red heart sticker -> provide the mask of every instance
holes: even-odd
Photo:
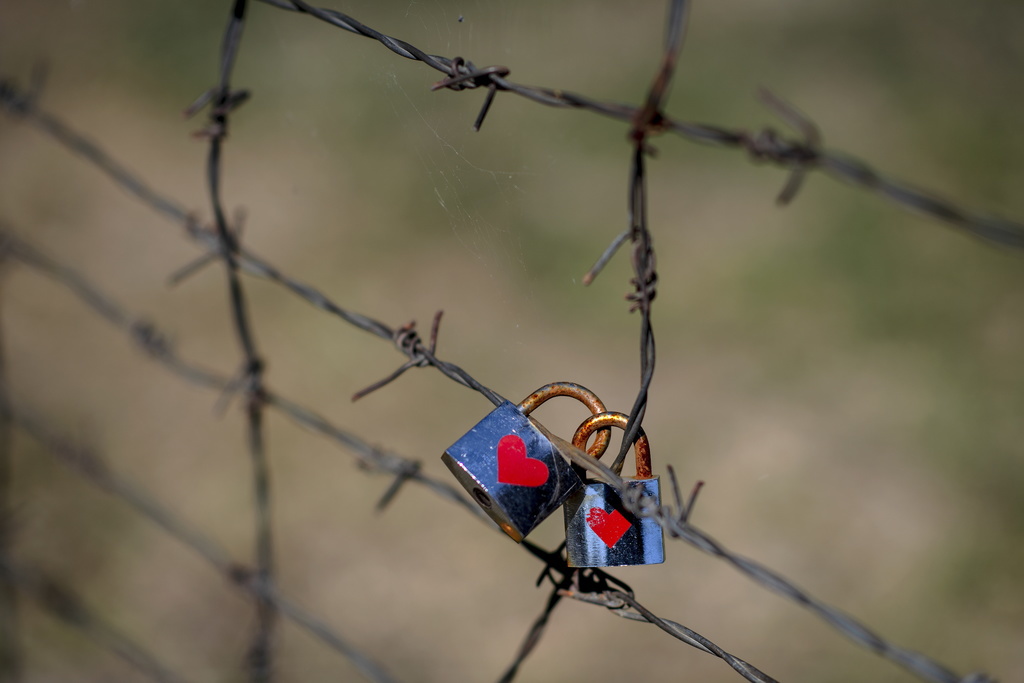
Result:
[[[514,434],[507,434],[500,439],[497,447],[498,479],[500,483],[531,487],[537,487],[547,483],[549,475],[549,470],[546,464],[539,459],[528,457],[526,445],[520,437]]]
[[[595,507],[588,510],[586,520],[588,525],[595,533],[608,547],[612,548],[631,527],[631,523],[616,509],[609,513],[603,509]]]

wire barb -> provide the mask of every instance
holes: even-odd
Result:
[[[474,131],[479,131],[486,116],[492,104],[499,86],[494,77],[506,77],[511,71],[505,66],[492,66],[479,69],[459,56],[451,60],[450,71],[450,77],[437,82],[431,87],[432,91],[446,88],[458,91],[468,88],[486,87],[488,91],[481,109],[473,125]]]
[[[695,505],[697,497],[704,485],[704,481],[697,481],[694,485],[688,498],[684,500],[681,495],[681,492],[675,469],[670,463],[666,467],[671,483],[677,510],[679,511],[678,517],[678,521],[683,524],[687,523]]]
[[[393,343],[410,359],[386,377],[353,394],[351,399],[353,402],[389,384],[397,379],[408,370],[417,367],[425,367],[432,364],[431,359],[436,352],[438,334],[443,311],[438,309],[432,322],[430,343],[429,347],[425,347],[416,329],[416,322],[412,321],[397,329],[393,335]]]
[[[257,551],[254,566],[234,563],[134,489],[124,486],[100,459],[85,451],[47,441],[77,472],[115,494],[196,549],[256,599],[260,623],[251,644],[250,675],[255,681],[270,677],[273,615],[280,613],[318,634],[325,642],[360,662],[348,647],[277,595],[271,571],[269,475],[263,450],[262,413],[269,406],[351,450],[366,469],[395,476],[378,507],[390,503],[405,482],[414,481],[483,520],[482,512],[451,486],[420,473],[419,463],[383,452],[304,407],[270,391],[263,384],[264,364],[256,351],[239,272],[266,278],[343,321],[392,342],[409,359],[389,378],[370,387],[371,391],[390,382],[412,367],[432,365],[455,382],[474,389],[496,404],[502,399],[461,368],[435,358],[440,315],[435,316],[429,348],[419,337],[413,322],[396,330],[367,316],[344,309],[316,289],[293,278],[240,246],[240,224],[232,229],[225,218],[220,194],[222,146],[227,137],[229,117],[249,96],[249,92],[228,87],[239,46],[248,2],[235,0],[222,42],[219,83],[185,109],[190,116],[209,106],[209,123],[200,133],[210,144],[206,174],[215,222],[205,229],[176,202],[152,189],[98,146],[38,107],[38,86],[22,92],[7,80],[0,80],[0,107],[24,119],[100,169],[128,192],[177,223],[213,257],[225,263],[233,322],[243,358],[243,370],[235,379],[225,378],[182,361],[155,325],[129,316],[82,277],[25,246],[4,248],[22,261],[68,285],[97,314],[125,331],[146,353],[187,380],[219,390],[244,387],[257,510]],[[671,0],[664,53],[644,104],[637,107],[599,101],[558,89],[529,87],[507,81],[508,67],[475,68],[470,61],[430,55],[408,43],[388,36],[337,11],[314,8],[301,0],[261,0],[264,4],[309,15],[347,31],[372,38],[402,57],[417,60],[447,75],[434,89],[462,90],[486,87],[488,91],[474,127],[479,129],[499,89],[548,106],[582,109],[628,123],[633,155],[629,185],[629,228],[613,241],[583,279],[589,284],[628,237],[632,243],[631,311],[641,312],[641,381],[618,460],[620,464],[644,417],[656,353],[649,311],[656,294],[655,256],[647,223],[645,157],[654,153],[648,138],[668,131],[695,142],[745,150],[754,161],[772,163],[792,171],[778,200],[791,201],[808,171],[816,169],[1002,246],[1024,249],[1024,225],[985,217],[881,175],[862,162],[820,149],[819,130],[804,114],[768,92],[760,96],[767,106],[803,136],[801,140],[789,140],[768,129],[753,133],[672,120],[665,112],[665,103],[683,41],[689,2]],[[849,616],[819,601],[773,571],[730,551],[689,522],[701,481],[684,503],[671,469],[676,509],[632,496],[623,499],[635,513],[657,519],[670,535],[723,560],[768,589],[809,610],[856,643],[895,662],[926,680],[947,683],[989,681],[982,673],[961,678],[922,655],[892,645]],[[604,571],[569,569],[560,548],[549,552],[525,541],[523,547],[545,563],[538,583],[548,580],[555,586],[548,603],[567,596],[611,608],[620,617],[648,621],[698,648],[720,656],[749,680],[772,680],[686,628],[660,618],[637,602],[632,590]],[[550,612],[547,608],[530,629],[513,666],[517,667],[539,639]],[[37,423],[20,416],[19,426],[44,441],[50,434]],[[613,485],[622,486],[621,478],[596,460],[590,467]],[[373,673],[372,680],[388,680],[385,674]]]
[[[777,198],[776,203],[781,206],[787,205],[792,201],[803,184],[808,170],[815,164],[820,156],[821,136],[819,129],[811,120],[796,108],[775,95],[766,88],[761,88],[758,92],[758,98],[767,107],[803,136],[803,141],[805,153],[794,166],[786,183]]]
[[[421,466],[421,462],[417,461],[401,468],[401,469],[396,475],[392,483],[381,497],[376,506],[377,512],[382,512],[391,502],[405,483],[411,479],[416,477],[420,474]]]

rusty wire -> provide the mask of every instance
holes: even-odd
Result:
[[[725,560],[752,579],[810,609],[832,626],[860,644],[909,668],[925,680],[947,683],[982,683],[988,679],[979,674],[961,678],[924,656],[894,646],[843,613],[819,601],[775,573],[748,559],[732,553],[700,530],[674,516],[668,505],[655,508],[660,516],[659,522],[669,530],[672,537],[681,539],[702,550]],[[291,416],[308,426],[330,436],[349,446],[362,440],[330,426],[328,422],[311,411],[302,411],[290,402],[267,392],[266,400],[269,405],[289,407]],[[153,346],[162,355],[168,349],[160,340],[165,339],[151,324],[135,322],[130,325],[140,343]],[[108,319],[124,319],[111,311],[110,300],[94,297],[96,289],[83,290],[95,309],[109,312]],[[451,490],[452,498],[479,517],[478,509],[444,484],[434,482],[428,486],[435,491]],[[604,466],[584,456],[585,460],[576,462],[600,475],[616,477],[608,482],[615,486],[617,477],[609,471],[603,473]],[[410,476],[408,463],[402,463],[391,472],[397,477],[425,483],[421,475]],[[222,378],[217,382],[193,368],[182,376],[195,376],[203,383],[225,386],[229,380]],[[651,507],[638,507],[640,503],[624,495],[624,501],[631,510],[642,515],[651,514]],[[282,282],[286,279],[268,265],[269,272],[277,273],[276,281]],[[72,271],[58,265],[51,274]],[[174,367],[180,362],[172,355],[168,367]],[[139,181],[132,177],[132,186],[146,187]],[[101,151],[101,158],[113,161]],[[747,680],[767,680],[754,677]],[[681,525],[673,531],[673,524]],[[86,282],[79,277],[79,284]]]
[[[15,424],[44,446],[57,460],[103,490],[121,500],[200,555],[230,582],[264,602],[350,660],[368,680],[385,683],[395,680],[370,658],[337,634],[321,620],[281,595],[271,582],[262,580],[259,573],[231,560],[226,552],[202,533],[192,528],[156,501],[153,496],[113,472],[98,453],[58,434],[36,416],[24,410],[7,407]],[[676,622],[663,620],[638,602],[628,586],[601,569],[595,568],[580,570],[569,568],[560,548],[550,553],[528,541],[521,546],[546,564],[538,583],[548,578],[554,585],[541,617],[535,622],[512,664],[500,680],[512,681],[519,667],[537,643],[553,609],[564,595],[615,609],[614,605],[580,596],[609,595],[626,602],[644,616],[643,620],[661,627],[688,644],[725,660],[746,679],[758,683],[768,683],[775,680],[748,663],[726,653],[708,639]],[[181,681],[181,677],[157,661],[146,649],[120,634],[59,584],[7,566],[5,556],[0,556],[0,576],[32,595],[47,609],[159,681]],[[669,624],[685,638],[673,633],[663,625]]]
[[[408,360],[391,375],[367,388],[378,389],[411,368],[430,365],[498,405],[502,398],[459,367],[436,358],[437,318],[427,346],[411,324],[394,329],[371,318],[345,310],[312,287],[290,277],[239,245],[238,232],[225,219],[220,194],[220,160],[230,112],[249,97],[246,91],[230,91],[229,79],[238,48],[247,2],[236,0],[224,37],[219,85],[199,98],[189,112],[211,103],[210,124],[202,133],[211,141],[206,172],[215,224],[206,228],[176,203],[152,189],[98,147],[53,116],[39,109],[33,92],[22,92],[9,81],[0,81],[0,102],[8,111],[25,118],[76,153],[93,163],[139,199],[182,225],[189,237],[225,263],[235,330],[244,355],[243,385],[248,399],[250,449],[257,492],[257,561],[255,570],[244,570],[245,584],[264,610],[253,642],[251,676],[255,681],[270,677],[270,640],[274,609],[294,619],[272,585],[267,482],[261,432],[262,405],[272,406],[355,451],[362,464],[396,477],[382,499],[385,505],[406,481],[418,482],[480,516],[479,510],[448,485],[424,477],[416,462],[376,450],[310,411],[267,390],[262,381],[262,363],[256,351],[238,272],[242,271],[274,281],[317,307],[373,334],[391,340]],[[579,108],[631,123],[632,157],[629,200],[630,228],[612,242],[587,277],[588,282],[628,238],[633,244],[634,292],[627,297],[641,314],[641,384],[631,417],[630,429],[639,430],[654,366],[654,340],[649,313],[658,278],[646,218],[646,180],[644,164],[648,136],[669,131],[696,142],[745,149],[754,161],[772,163],[792,171],[778,202],[790,202],[808,171],[817,169],[994,243],[1013,248],[1024,248],[1024,225],[974,213],[873,171],[866,164],[823,149],[817,128],[793,107],[767,92],[760,96],[767,106],[802,135],[800,140],[788,140],[769,128],[753,133],[671,120],[661,111],[681,47],[688,2],[671,1],[664,57],[643,107],[604,103],[565,91],[524,86],[507,81],[508,67],[477,67],[466,59],[435,56],[368,27],[340,12],[315,8],[299,0],[259,0],[277,8],[303,12],[351,32],[376,39],[398,55],[423,62],[446,75],[436,88],[463,90],[484,87],[489,91],[474,127],[479,128],[498,91],[512,92],[550,106]],[[726,561],[757,582],[807,608],[854,641],[898,663],[924,679],[946,683],[989,680],[980,674],[961,678],[922,655],[893,646],[851,618],[813,598],[789,582],[755,562],[732,553],[687,521],[688,506],[678,500],[675,508],[626,495],[625,502],[634,513],[655,518],[671,535]],[[567,576],[579,583],[580,571],[555,577],[556,553],[546,553],[545,575],[556,586],[505,677],[509,681],[543,632],[548,617],[562,596],[605,605],[625,617],[646,620],[688,643],[724,659],[748,680],[773,680],[682,626],[656,617],[626,591],[566,588]],[[102,317],[130,331],[137,343],[175,372],[203,385],[225,389],[235,383],[180,361],[154,327],[127,316],[80,276],[20,243],[21,260],[53,275],[79,293]],[[576,453],[584,466],[619,488],[622,482],[602,465]],[[628,432],[618,459],[623,458],[629,441]],[[545,553],[527,544],[533,554]]]
[[[686,502],[679,497],[677,485],[675,505],[656,505],[630,496],[621,479],[606,465],[577,450],[573,460],[622,493],[624,504],[637,515],[654,517],[672,538],[677,538],[700,550],[725,561],[756,582],[815,613],[837,630],[864,647],[906,667],[924,680],[940,683],[981,683],[988,680],[980,675],[960,677],[923,655],[897,647],[848,615],[822,602],[777,573],[750,559],[734,553],[708,534],[689,522],[688,517],[694,495]],[[14,235],[0,223],[0,244],[9,256],[51,277],[67,287],[103,318],[123,331],[145,352],[176,374],[194,384],[220,391],[229,380],[181,359],[167,342],[168,336],[150,322],[126,313],[122,307],[71,268],[57,263]],[[470,502],[455,487],[421,473],[418,462],[373,447],[359,437],[337,427],[312,411],[267,389],[267,403],[298,423],[335,441],[354,454],[362,468],[368,471],[393,475],[396,482],[414,481],[493,526],[477,506]],[[531,552],[545,560],[549,570],[559,571],[560,566],[552,554],[541,555],[528,547]],[[555,588],[564,589],[561,579],[550,578]],[[209,551],[201,553],[212,561]],[[589,589],[583,593],[602,592]]]
[[[1007,248],[1024,249],[1024,224],[965,209],[932,193],[879,173],[863,162],[843,153],[826,149],[817,128],[793,106],[766,90],[758,92],[759,99],[788,126],[799,122],[800,138],[787,138],[770,127],[752,131],[676,120],[663,113],[647,121],[648,134],[673,133],[695,143],[744,150],[753,162],[773,164],[792,172],[779,196],[780,203],[792,200],[805,174],[816,169],[836,179],[873,192],[908,210],[920,213],[979,238]],[[650,104],[650,97],[642,107],[600,101],[561,89],[523,85],[507,80],[502,74],[511,73],[507,67],[476,68],[470,60],[431,55],[405,41],[386,35],[336,10],[314,7],[300,0],[257,0],[280,9],[307,14],[344,30],[376,40],[398,55],[421,62],[449,76],[471,76],[448,89],[459,90],[493,86],[497,91],[510,92],[547,106],[584,110],[628,123],[634,126]],[[668,56],[674,38],[682,40],[682,31],[666,40]],[[670,22],[682,20],[672,5]]]
[[[761,585],[812,611],[841,633],[865,647],[908,668],[924,680],[940,683],[984,683],[989,680],[979,673],[962,678],[923,655],[893,645],[851,617],[817,599],[777,573],[756,562],[734,553],[688,521],[694,495],[686,502],[676,493],[675,505],[653,505],[651,501],[630,496],[622,481],[609,467],[578,450],[570,451],[571,459],[623,493],[623,504],[637,515],[654,517],[670,535],[725,561]],[[200,386],[220,390],[230,381],[181,359],[165,340],[169,337],[151,322],[133,316],[73,269],[56,262],[0,226],[0,245],[8,256],[49,276],[70,289],[101,317],[123,331],[145,352],[180,377]],[[362,439],[331,424],[328,420],[267,389],[267,403],[298,423],[332,439],[354,454],[364,470],[394,475],[397,481],[412,481],[451,501],[493,527],[481,510],[450,484],[432,479],[421,472],[417,462],[372,447]],[[170,521],[165,511],[152,512],[156,503],[127,486],[113,486],[100,480],[101,487],[126,500],[224,571],[236,566],[200,536]],[[544,576],[559,590],[567,590],[565,576],[570,574],[561,553],[547,553],[527,541],[522,546],[546,563]],[[581,586],[578,574],[573,597],[607,592],[613,578],[601,571],[592,584]],[[546,618],[535,623],[510,670],[517,669],[546,625]],[[751,681],[772,680],[745,662],[739,669],[729,658],[724,658],[740,674],[749,669]],[[78,446],[60,446],[57,452],[83,453]],[[105,468],[89,466],[83,471],[89,476],[95,472],[106,473]],[[39,427],[29,432],[47,438],[49,431]],[[77,454],[70,460],[80,466],[84,459]],[[24,429],[25,418],[15,420]],[[100,462],[95,457],[83,462]],[[645,619],[664,629],[658,622]]]
[[[661,65],[648,93],[644,106],[635,112],[629,137],[633,145],[628,200],[628,228],[613,240],[583,279],[585,284],[590,284],[627,238],[632,244],[631,262],[634,276],[631,282],[635,290],[626,297],[631,303],[630,312],[640,311],[640,382],[619,451],[611,466],[613,470],[620,472],[631,445],[641,431],[655,370],[656,346],[651,314],[657,286],[656,260],[647,219],[647,177],[645,171],[645,156],[651,152],[646,138],[658,132],[663,118],[662,105],[666,99],[682,45],[690,4],[684,0],[672,0],[669,4],[665,47]]]
[[[16,424],[46,446],[61,461],[107,492],[123,500],[196,552],[222,573],[240,582],[237,577],[246,577],[242,587],[268,602],[287,617],[310,630],[335,650],[359,662],[369,660],[326,627],[316,630],[317,619],[276,594],[272,582],[258,582],[249,569],[230,560],[227,554],[210,540],[179,520],[147,494],[111,472],[94,451],[61,437],[34,415],[13,412]],[[0,253],[31,268],[65,286],[100,317],[122,331],[146,354],[180,377],[200,387],[221,391],[232,381],[180,358],[168,341],[169,336],[151,322],[130,314],[117,302],[73,269],[55,261],[9,231],[9,227],[0,222]],[[362,470],[394,475],[394,481],[381,499],[382,505],[392,499],[401,484],[411,481],[458,505],[497,531],[489,518],[453,486],[422,473],[419,462],[373,447],[359,437],[338,427],[306,408],[265,388],[265,402],[300,424],[329,438],[353,453]],[[525,540],[521,547],[546,564],[537,585],[547,578],[553,585],[552,594],[542,615],[533,626],[503,680],[511,680],[538,641],[547,622],[547,617],[559,602],[559,592],[571,589],[588,593],[619,591],[633,592],[627,585],[600,569],[574,570],[569,568],[561,548],[548,552]],[[753,681],[773,680],[763,677],[748,678]],[[6,403],[0,403],[0,410],[8,409]],[[370,680],[387,680],[379,677]]]

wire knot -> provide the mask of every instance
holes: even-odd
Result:
[[[510,68],[498,65],[478,68],[472,63],[461,57],[456,57],[451,60],[449,70],[449,77],[437,82],[431,87],[432,92],[446,87],[453,90],[473,89],[479,87],[498,86],[494,81],[494,77],[504,77],[510,75]]]
[[[352,397],[353,401],[357,400],[395,380],[406,371],[414,367],[426,367],[437,361],[433,356],[436,350],[438,333],[443,311],[439,310],[434,317],[431,332],[430,346],[425,345],[416,328],[416,322],[412,321],[395,330],[392,336],[393,343],[410,359],[389,376],[355,393]]]
[[[458,91],[480,87],[488,87],[488,93],[483,104],[473,127],[475,131],[479,131],[483,121],[493,102],[497,90],[505,87],[497,80],[509,75],[510,71],[508,67],[495,65],[478,69],[474,64],[460,57],[456,57],[450,61],[449,70],[450,76],[435,83],[430,89],[434,91],[444,88]]]

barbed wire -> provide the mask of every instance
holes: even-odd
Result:
[[[388,681],[393,680],[367,657],[336,634],[320,620],[281,596],[271,583],[239,563],[232,561],[225,551],[203,534],[190,527],[155,501],[154,497],[116,475],[96,452],[59,436],[41,420],[21,409],[13,409],[6,404],[0,407],[6,409],[19,427],[43,445],[61,462],[106,492],[122,500],[201,556],[234,584],[253,594],[351,660],[372,681]],[[542,578],[549,578],[555,586],[554,596],[571,586],[588,590],[615,590],[618,596],[625,589],[633,602],[639,605],[627,586],[600,569],[574,570],[568,567],[559,547],[554,553],[544,551],[527,540],[522,547],[546,563]],[[71,624],[91,632],[102,621],[97,617],[77,619],[64,618]],[[147,671],[158,680],[178,680],[177,676],[165,668],[147,667]],[[538,634],[519,654],[512,670],[512,675],[537,642],[540,629],[535,626],[533,632]],[[774,681],[744,661],[745,668],[752,673],[751,681]],[[33,251],[17,241],[14,253],[19,259]],[[18,580],[14,584],[36,595],[32,582]],[[103,309],[110,311],[117,310],[117,306],[106,300]],[[464,506],[483,518],[478,508],[467,502]],[[180,375],[189,380],[200,375],[186,371]],[[23,261],[31,266],[39,263],[31,255]],[[224,382],[203,382],[206,387],[215,388]],[[700,648],[714,654],[717,646]],[[686,628],[704,643],[711,642]],[[97,291],[86,290],[95,301]],[[173,370],[183,364],[167,364]],[[549,614],[555,604],[550,604],[545,614]],[[554,578],[553,572],[561,573],[561,578]],[[513,680],[507,673],[503,680]],[[139,655],[139,659],[156,661]],[[5,242],[10,243],[10,238],[4,235]],[[0,556],[0,570],[4,560]]]
[[[64,285],[102,318],[127,334],[146,354],[183,379],[202,387],[222,391],[231,384],[230,378],[217,375],[180,358],[167,341],[170,337],[150,322],[127,313],[123,307],[70,267],[58,263],[12,233],[9,226],[0,221],[0,255],[20,262]],[[223,573],[244,574],[246,570],[228,559],[226,553],[202,535],[190,529],[154,502],[153,498],[113,475],[94,452],[57,437],[36,418],[16,415],[17,424],[54,451],[55,455],[106,491],[124,500],[197,552]],[[467,510],[497,531],[497,526],[474,504],[468,500],[453,486],[423,474],[419,462],[373,447],[359,437],[333,425],[324,418],[264,387],[266,404],[279,410],[297,423],[327,436],[355,454],[362,470],[395,475],[395,480],[382,497],[378,509],[392,499],[402,482],[413,481]],[[546,577],[553,584],[555,592],[573,587],[591,592],[624,589],[632,594],[628,586],[602,570],[592,569],[581,572],[570,569],[560,549],[552,552],[545,551],[529,541],[524,541],[522,547],[546,564],[538,584]],[[510,680],[538,641],[548,614],[555,608],[556,599],[546,611],[544,621],[530,630],[534,635],[522,649],[503,680]],[[291,617],[307,624],[314,618],[301,610]],[[747,664],[759,676],[747,680],[758,681],[774,680]],[[272,581],[257,582],[266,593],[273,589]],[[279,599],[271,604],[283,612]],[[333,638],[342,641],[329,632],[320,639]],[[343,652],[347,646],[334,648]],[[8,408],[0,403],[0,411]]]
[[[647,135],[670,132],[696,143],[745,151],[752,161],[771,164],[790,170],[791,175],[777,199],[784,204],[793,199],[805,175],[810,171],[819,170],[834,178],[880,195],[905,209],[917,212],[999,246],[1016,249],[1024,249],[1024,224],[965,209],[935,194],[881,174],[854,157],[822,147],[820,133],[807,117],[776,95],[763,88],[758,94],[759,99],[788,125],[796,125],[803,139],[788,139],[769,126],[755,132],[676,120],[662,113],[648,121]],[[605,102],[560,89],[522,85],[503,78],[512,71],[507,67],[476,68],[470,60],[431,55],[407,42],[382,33],[337,10],[314,7],[300,0],[257,0],[262,3],[284,10],[303,13],[349,32],[374,39],[401,57],[421,62],[459,81],[449,84],[448,89],[457,91],[484,87],[515,94],[548,106],[583,110],[633,124],[647,107]],[[670,20],[677,15],[670,12]]]
[[[232,385],[232,378],[209,370],[195,363],[181,358],[170,341],[171,337],[148,319],[130,314],[122,306],[75,270],[54,260],[17,236],[11,226],[0,219],[0,257],[16,260],[47,276],[67,288],[100,317],[122,332],[147,355],[178,376],[197,386],[223,392]],[[422,473],[418,462],[374,446],[357,435],[342,429],[314,411],[264,386],[264,402],[295,422],[338,443],[356,456],[359,466],[365,471],[396,476],[396,482],[415,481],[447,500],[454,503],[490,524],[490,518],[476,505],[467,500],[455,486]]]
[[[46,421],[22,408],[6,404],[6,408],[17,426],[39,443],[62,464],[107,493],[119,499],[200,556],[231,584],[263,602],[350,660],[368,680],[381,683],[395,681],[382,667],[343,638],[321,620],[281,595],[271,581],[261,572],[233,560],[223,548],[203,533],[193,528],[156,501],[155,497],[115,473],[97,452],[65,437],[49,426]],[[84,628],[83,620],[69,620],[72,625]]]
[[[23,261],[65,282],[105,319],[127,330],[148,353],[182,376],[220,391],[242,389],[247,397],[249,447],[257,502],[257,560],[254,568],[245,570],[247,584],[252,584],[260,615],[251,650],[250,674],[254,681],[271,677],[270,644],[275,611],[288,615],[273,586],[268,472],[262,445],[262,407],[271,406],[353,450],[367,469],[390,472],[395,477],[379,503],[386,506],[406,481],[416,481],[482,518],[480,511],[451,486],[423,476],[418,463],[374,448],[311,411],[271,392],[264,386],[262,360],[256,351],[239,271],[274,281],[318,308],[379,337],[389,339],[408,359],[395,372],[355,395],[354,399],[386,384],[413,367],[433,366],[455,381],[477,391],[497,405],[503,399],[459,367],[435,357],[439,314],[435,319],[429,345],[422,341],[413,322],[396,328],[342,308],[313,287],[289,277],[239,244],[238,227],[227,224],[220,193],[221,157],[230,112],[248,98],[248,91],[231,91],[229,84],[247,8],[246,0],[235,0],[223,40],[219,83],[188,108],[189,114],[210,103],[210,123],[202,133],[210,142],[206,177],[215,222],[207,228],[172,200],[151,189],[140,178],[54,116],[38,108],[34,91],[21,91],[9,80],[0,81],[0,105],[29,121],[110,176],[116,183],[156,210],[183,225],[187,235],[225,263],[234,329],[243,353],[244,367],[238,378],[224,378],[181,361],[154,327],[129,316],[75,272],[48,259],[9,234],[4,247]],[[817,127],[794,107],[765,91],[760,98],[769,108],[804,136],[802,140],[787,140],[768,128],[755,133],[673,121],[661,111],[681,47],[688,2],[671,1],[665,49],[659,70],[642,107],[603,103],[564,91],[524,86],[505,80],[511,70],[498,66],[479,68],[463,58],[438,57],[368,27],[337,11],[315,8],[299,0],[259,0],[278,8],[305,13],[351,32],[373,38],[401,56],[420,61],[447,75],[434,89],[464,90],[485,87],[488,93],[475,125],[478,130],[498,91],[512,92],[547,105],[578,108],[630,122],[633,153],[630,177],[629,228],[612,243],[585,278],[589,283],[627,238],[633,243],[634,292],[627,297],[641,314],[641,383],[627,430],[639,431],[654,370],[655,351],[650,312],[658,278],[646,215],[645,155],[651,151],[647,139],[669,131],[694,141],[746,150],[753,160],[787,168],[792,172],[778,199],[781,204],[792,200],[807,172],[818,169],[994,243],[1013,248],[1024,248],[1024,225],[977,214],[898,181],[888,179],[861,162],[822,149]],[[686,520],[687,507],[677,498],[675,507],[630,496],[613,470],[578,451],[569,456],[621,492],[628,510],[657,520],[671,536],[724,560],[755,581],[810,610],[853,641],[901,665],[925,680],[958,683],[989,681],[982,673],[961,678],[923,655],[893,646],[847,615],[819,601],[760,564],[731,552]],[[697,648],[722,658],[749,681],[774,680],[673,621],[661,620],[626,592],[606,588],[612,577],[599,570],[568,570],[559,552],[548,553],[527,542],[523,547],[545,560],[545,576],[555,587],[503,680],[511,680],[542,634],[550,614],[563,596],[612,608],[621,616],[647,621]],[[613,468],[620,464],[631,441],[628,432]],[[585,580],[595,584],[598,589],[583,589]]]
[[[193,529],[154,500],[153,496],[113,473],[98,454],[57,434],[38,418],[21,409],[14,410],[7,406],[15,424],[39,442],[61,462],[106,492],[122,500],[204,558],[232,583],[264,602],[350,660],[368,680],[385,683],[394,680],[378,664],[338,635],[321,620],[282,596],[272,583],[263,579],[261,574],[231,560],[225,551],[203,534]],[[524,541],[522,547],[546,563],[540,581],[548,577],[555,587],[541,620],[536,623],[509,671],[501,680],[512,680],[518,667],[536,644],[548,616],[563,594],[577,597],[568,587],[575,587],[580,595],[595,595],[598,589],[626,601],[643,615],[643,620],[655,624],[671,624],[686,636],[678,639],[701,650],[723,658],[749,681],[766,683],[775,680],[751,665],[727,653],[703,636],[675,622],[662,620],[638,602],[629,587],[602,570],[593,568],[583,570],[569,568],[560,548],[553,552],[544,551],[530,541]],[[165,666],[155,664],[157,659],[125,638],[120,638],[68,591],[53,582],[42,583],[27,572],[20,573],[5,565],[6,559],[0,555],[0,575],[36,597],[45,607],[70,624],[85,631],[158,680],[175,681],[182,679]],[[59,587],[43,591],[38,587],[51,585]],[[577,598],[592,604],[603,604],[598,601]]]
[[[961,679],[922,655],[896,648],[845,615],[819,602],[776,574],[752,561],[733,554],[708,536],[689,524],[672,531],[676,513],[668,506],[660,506],[655,509],[661,516],[658,521],[669,529],[672,537],[679,538],[702,550],[725,560],[756,581],[812,609],[834,627],[866,646],[897,661],[909,662],[912,667],[920,660],[927,662],[913,670],[927,680],[949,683],[982,683],[988,679],[976,676]],[[110,321],[118,324],[132,333],[134,339],[172,369],[183,368],[182,376],[196,379],[198,383],[223,389],[231,384],[229,378],[218,378],[184,362],[171,353],[166,341],[167,337],[148,322],[131,319],[108,298],[104,297],[71,269],[50,261],[47,268],[45,258],[9,233],[4,236],[12,255],[31,263],[43,264],[43,269],[61,280],[65,278],[90,306]],[[288,409],[287,413],[302,423],[347,445],[361,445],[362,454],[379,453],[360,439],[333,426],[325,419],[265,390],[267,404]],[[480,517],[480,510],[451,487],[441,482],[426,480],[417,463],[405,460],[388,458],[393,464],[387,469],[396,476],[396,484],[409,480],[421,482]],[[621,480],[602,464],[576,452],[576,463],[595,473],[608,477],[607,481],[624,493]],[[641,515],[652,515],[648,508],[638,508],[639,504],[627,495],[623,499],[628,508]],[[772,680],[757,672],[751,680]],[[374,469],[381,464],[374,461]]]
[[[81,631],[98,644],[106,648],[150,678],[161,683],[185,683],[185,679],[166,666],[145,647],[98,615],[70,588],[38,569],[13,562],[5,551],[0,557],[0,578],[6,583],[29,595],[47,612]],[[18,680],[14,677],[5,680]]]
[[[733,553],[712,537],[689,522],[692,504],[682,500],[673,472],[674,505],[654,504],[650,500],[637,498],[612,469],[576,448],[565,451],[573,461],[613,487],[621,494],[624,505],[635,514],[655,519],[669,534],[708,554],[722,559],[759,584],[808,609],[851,640],[905,667],[924,680],[940,683],[984,683],[991,680],[981,674],[960,677],[924,655],[895,646],[848,615],[818,600],[777,573],[750,559]],[[123,331],[150,356],[179,376],[199,386],[221,391],[231,381],[181,359],[166,340],[170,337],[150,322],[130,315],[122,307],[75,271],[45,256],[10,231],[10,227],[0,223],[0,252],[52,277],[78,296],[97,314]],[[396,483],[384,494],[387,499],[393,498],[397,485],[408,481],[416,482],[496,528],[475,504],[469,501],[453,486],[423,474],[419,462],[373,447],[359,437],[333,425],[324,418],[265,387],[266,402],[300,424],[330,438],[354,453],[363,470],[394,475]],[[559,552],[549,553],[526,541],[523,547],[546,563],[545,573],[557,590],[566,590],[566,578],[574,575]],[[723,658],[740,673],[752,671],[752,681],[773,680],[744,661],[738,670],[733,660],[742,661],[730,655]],[[575,577],[576,589],[570,597],[607,592],[607,588],[579,590],[580,577]],[[512,673],[533,649],[524,647],[512,668]],[[530,627],[535,642],[547,618]],[[217,556],[207,549],[199,552],[218,567],[225,564],[210,559]],[[602,587],[612,578],[602,571],[595,582]],[[550,572],[561,573],[560,579]]]
[[[935,683],[995,683],[984,673],[973,673],[963,677],[923,654],[894,645],[848,614],[817,599],[791,581],[760,563],[732,552],[718,541],[688,521],[693,504],[682,500],[672,471],[675,505],[667,505],[643,495],[641,489],[627,486],[626,482],[609,467],[578,449],[573,448],[565,452],[572,462],[585,468],[609,485],[619,494],[625,508],[639,517],[646,517],[655,520],[671,538],[680,540],[708,554],[723,560],[763,587],[784,597],[814,614],[838,632],[857,644],[903,667],[920,678]]]
[[[38,92],[19,89],[12,80],[0,77],[0,103],[9,113],[23,118],[75,154],[95,166],[123,189],[160,214],[180,225],[188,237],[214,256],[220,256],[221,246],[215,231],[202,225],[194,215],[173,199],[159,192],[92,141],[56,117],[38,107]],[[423,343],[413,325],[411,330],[397,329],[371,317],[344,308],[314,287],[286,274],[242,245],[238,245],[237,260],[239,267],[245,272],[278,284],[315,307],[332,315],[357,328],[394,343],[396,347],[411,360],[424,361],[454,381],[480,393],[495,405],[501,405],[503,397],[482,384],[457,365],[440,359]]]
[[[264,363],[257,349],[245,293],[239,274],[237,236],[229,226],[225,215],[221,193],[222,151],[228,132],[230,112],[248,98],[247,91],[232,91],[230,81],[240,44],[248,0],[234,0],[230,17],[222,40],[219,84],[202,95],[187,111],[192,114],[209,101],[209,123],[200,134],[210,141],[207,163],[207,184],[220,256],[225,266],[233,325],[243,358],[238,385],[246,396],[247,437],[252,475],[255,514],[256,580],[263,585],[272,586],[274,573],[273,541],[271,519],[270,478],[263,434],[263,408],[265,404],[263,380]],[[263,683],[271,679],[272,655],[271,640],[277,615],[272,603],[260,596],[256,601],[257,623],[247,657],[250,679],[256,683]]]

